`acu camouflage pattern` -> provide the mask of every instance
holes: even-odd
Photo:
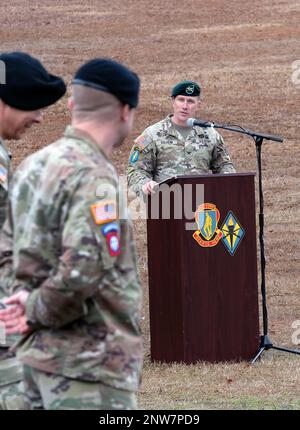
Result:
[[[186,139],[174,128],[170,114],[167,118],[147,128],[136,140],[131,151],[127,173],[129,187],[139,196],[143,185],[150,180],[160,182],[175,175],[192,174],[203,174],[211,171],[214,173],[236,173],[225,146],[222,137],[215,129],[211,128],[204,129],[198,126],[194,126]],[[139,151],[139,156],[136,162],[131,161],[132,155],[135,151]]]
[[[7,409],[24,409],[20,407],[23,401],[23,395],[21,390],[20,392],[20,382],[23,378],[23,366],[20,362],[15,356],[15,354],[10,351],[8,347],[0,347],[0,410]]]
[[[113,387],[96,382],[89,382],[74,380],[58,375],[42,372],[25,365],[24,368],[24,386],[23,409],[27,409],[36,410],[40,409],[55,410],[126,410],[137,409],[136,395],[132,392],[124,390],[120,390]],[[19,403],[22,398],[18,397]]]
[[[94,224],[89,206],[99,202],[118,198],[118,178],[112,165],[105,155],[87,134],[68,126],[63,138],[26,159],[16,171],[12,185],[9,216],[9,222],[13,227],[14,279],[9,288],[14,292],[24,288],[31,291],[26,307],[27,318],[32,326],[32,333],[21,341],[18,347],[18,356],[23,363],[41,371],[83,381],[98,381],[118,389],[137,391],[142,363],[142,342],[139,324],[142,299],[131,222],[127,219],[116,219],[120,234],[121,253],[117,256],[111,256],[100,225]]]
[[[23,381],[17,384],[11,384],[5,387],[0,389],[0,410],[21,410],[28,409],[26,398],[24,391]]]
[[[8,195],[8,186],[11,175],[10,164],[11,166],[11,156],[3,141],[0,138],[0,168],[2,167],[6,169],[7,173],[7,179],[6,181],[2,181],[0,177],[0,231],[2,227],[6,218],[7,207]]]
[[[0,347],[0,398],[2,393],[2,388],[12,385],[21,381],[23,376],[22,366],[19,361],[11,351],[9,351],[9,347]]]
[[[6,340],[5,344],[0,344],[0,409],[19,409],[22,402],[22,395],[19,391],[19,383],[22,379],[23,375],[23,366],[15,356],[15,355],[9,348],[19,340],[20,336],[16,335],[6,336]],[[10,227],[7,221],[6,221],[0,233],[0,300],[10,295],[10,287],[13,283],[12,252],[12,235]]]
[[[13,273],[13,261],[12,257],[13,245],[13,237],[10,224],[8,218],[0,231],[0,300],[10,295],[12,291],[11,290],[12,285],[14,280]]]

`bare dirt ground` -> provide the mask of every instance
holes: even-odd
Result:
[[[1,22],[1,50],[23,50],[39,57],[54,73],[62,74],[69,83],[73,73],[83,61],[98,56],[109,56],[127,64],[140,75],[142,82],[141,100],[132,137],[137,136],[146,126],[163,118],[170,110],[169,96],[171,87],[180,79],[193,79],[199,81],[203,88],[201,111],[199,117],[216,121],[237,124],[259,131],[281,135],[285,139],[283,144],[265,142],[263,149],[263,170],[265,195],[267,278],[270,335],[274,343],[292,347],[293,322],[300,320],[299,263],[300,257],[299,196],[300,157],[299,134],[300,78],[295,61],[300,60],[300,0],[273,0],[245,2],[241,0],[226,1],[214,0],[209,2],[177,0],[171,2],[138,0],[35,1],[23,0],[12,0],[0,4]],[[204,363],[194,366],[151,364],[149,358],[149,334],[148,311],[146,236],[144,222],[139,222],[135,225],[141,272],[145,292],[144,329],[146,354],[143,381],[139,398],[140,406],[145,409],[169,408],[178,409],[300,408],[300,357],[269,351],[265,353],[261,362],[252,367],[245,363],[239,364],[209,365]],[[27,155],[59,137],[69,120],[65,99],[47,110],[43,126],[32,130],[23,140],[11,144],[16,165]],[[255,147],[251,139],[223,131],[226,143],[238,172],[255,171]],[[113,159],[120,174],[125,173],[131,139],[115,153]]]

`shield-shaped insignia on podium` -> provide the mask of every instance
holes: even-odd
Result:
[[[213,247],[218,243],[222,236],[222,232],[218,228],[218,222],[220,218],[220,213],[215,204],[209,203],[205,203],[199,206],[195,214],[195,219],[198,225],[198,229],[193,235],[194,239],[198,242],[200,246],[205,247]]]

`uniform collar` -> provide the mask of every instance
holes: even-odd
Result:
[[[166,131],[168,135],[175,137],[179,139],[183,139],[182,138],[180,134],[176,129],[171,119],[173,115],[174,114],[169,114],[165,119],[166,124],[167,128]],[[193,126],[192,129],[194,132],[196,134],[201,137],[204,137],[204,129],[198,126]]]
[[[173,116],[173,114],[169,114],[165,119],[166,124],[167,128],[166,131],[168,135],[175,137],[178,139],[181,139],[180,133],[175,128],[171,119]]]
[[[5,144],[2,138],[0,136],[0,146],[2,146],[9,159],[13,158],[12,157],[12,155],[8,148]]]
[[[81,130],[70,125],[65,128],[64,136],[68,138],[79,140],[87,144],[93,151],[98,152],[109,162],[111,163],[111,162],[104,151],[103,150],[92,137],[90,134],[85,131]]]

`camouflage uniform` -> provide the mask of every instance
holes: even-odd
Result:
[[[39,371],[25,364],[24,369],[24,390],[26,394],[23,404],[23,409],[71,410],[84,409],[94,410],[131,409],[137,409],[136,397],[134,392],[130,392],[125,390],[120,390],[110,386],[96,382],[75,380],[58,375]],[[17,401],[10,396],[10,402]]]
[[[9,294],[9,286],[12,281],[12,263],[11,258],[12,242],[10,232],[4,231],[4,224],[7,214],[8,186],[11,176],[10,163],[11,165],[11,155],[4,144],[0,139],[0,300]],[[19,409],[22,404],[23,397],[19,390],[19,383],[22,379],[22,366],[13,353],[8,348],[17,340],[17,336],[11,336],[6,339],[6,344],[0,344],[0,410],[5,409]]]
[[[115,211],[124,209],[115,205],[118,194],[118,178],[112,165],[103,152],[87,134],[68,126],[63,138],[29,157],[21,164],[14,176],[9,221],[14,227],[14,279],[13,292],[25,288],[31,292],[26,304],[26,314],[32,328],[32,334],[24,337],[18,348],[18,357],[29,371],[24,376],[25,391],[33,407],[37,400],[37,392],[43,393],[47,377],[52,395],[51,406],[59,403],[60,393],[65,390],[64,397],[70,408],[90,408],[90,402],[78,404],[78,395],[73,397],[72,381],[85,384],[85,393],[88,398],[89,384],[93,393],[96,383],[112,388],[116,397],[110,400],[112,405],[133,408],[132,398],[138,388],[142,361],[142,344],[139,324],[141,305],[141,286],[138,274],[131,222],[127,219],[116,216]],[[58,387],[51,388],[54,379],[60,377]],[[118,392],[122,400],[118,403]],[[123,401],[127,397],[127,407]]]
[[[4,223],[6,216],[7,205],[8,191],[8,184],[10,177],[11,171],[10,173],[11,156],[9,152],[1,139],[0,140],[0,231]]]
[[[22,409],[21,405],[23,404],[24,400],[23,392],[20,389],[19,383],[22,381],[23,373],[22,365],[16,357],[14,353],[10,351],[10,347],[18,340],[19,336],[9,336],[6,340],[5,346],[0,344],[0,410],[7,409]]]
[[[147,128],[135,141],[130,154],[128,170],[127,169],[128,185],[137,195],[141,195],[141,190],[143,185],[150,180],[160,182],[175,175],[190,174],[200,174],[207,173],[211,170],[214,173],[235,173],[235,170],[223,142],[223,138],[215,129],[211,128],[204,129],[198,126],[193,127],[185,140],[173,125],[170,114],[167,118]]]

